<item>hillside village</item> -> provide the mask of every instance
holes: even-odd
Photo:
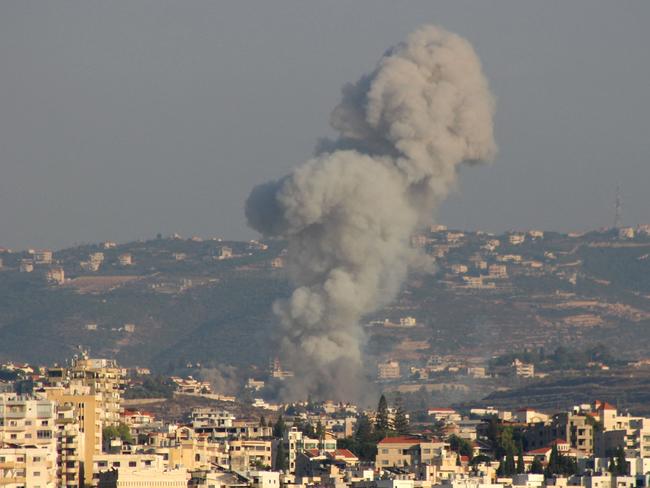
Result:
[[[526,397],[544,408],[588,400],[590,390],[609,383],[610,401],[626,401],[628,406],[643,408],[648,370],[647,346],[650,339],[650,227],[608,229],[580,234],[562,234],[531,230],[494,235],[486,232],[464,232],[435,226],[412,237],[410,245],[421,250],[432,266],[412,274],[394,304],[365,319],[369,373],[381,391],[402,393],[406,401],[430,404],[438,402],[459,403],[482,400],[509,407]],[[237,242],[175,235],[124,244],[106,242],[61,250],[33,249],[21,251],[1,249],[0,290],[5,298],[0,305],[0,359],[17,362],[60,363],[83,349],[102,357],[114,358],[127,366],[151,368],[155,372],[216,382],[218,394],[231,395],[240,392],[248,378],[267,381],[267,393],[282,374],[281,367],[269,374],[269,364],[275,360],[275,318],[270,311],[274,299],[289,294],[284,243],[280,241]],[[10,345],[17,342],[31,345],[19,350]]]

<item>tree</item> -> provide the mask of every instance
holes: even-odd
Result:
[[[608,470],[612,475],[616,475],[618,471],[618,469],[614,457],[610,457],[608,466]]]
[[[324,440],[325,436],[325,429],[319,418],[317,423],[315,431],[315,435],[321,442]]]
[[[260,420],[260,426],[262,427],[266,427],[267,424],[264,415],[261,415]]]
[[[285,425],[282,414],[280,414],[276,422],[273,427],[273,437],[282,439],[284,435],[285,427]]]
[[[479,454],[471,459],[470,464],[471,466],[475,466],[484,463],[489,463],[492,461],[490,457],[483,454]]]
[[[619,446],[616,451],[615,456],[615,461],[616,475],[621,476],[627,476],[628,472],[628,468],[626,459],[625,455],[625,451],[623,447]]]
[[[405,411],[402,405],[402,399],[398,396],[395,402],[396,407],[394,420],[393,425],[394,430],[399,434],[408,434],[410,430],[409,426],[409,422]]]
[[[450,445],[450,449],[455,452],[459,453],[461,455],[471,457],[473,453],[472,445],[467,440],[459,437],[453,433],[448,439]]]
[[[532,461],[530,469],[530,473],[535,474],[543,474],[544,469],[542,464],[539,458],[538,457],[534,457],[533,461]]]
[[[523,455],[523,447],[520,445],[519,447],[517,460],[516,471],[517,474],[521,474],[525,473],[525,465]]]
[[[559,457],[560,457],[556,444],[554,444],[551,451],[548,464],[546,468],[546,475],[548,476],[560,473],[560,461]]]
[[[288,465],[288,455],[285,449],[283,441],[280,441],[276,453],[275,470],[279,471],[283,471],[287,469]]]
[[[384,395],[382,394],[379,401],[377,411],[375,422],[375,429],[384,436],[390,429],[390,425],[388,413],[388,407],[386,399]]]
[[[506,455],[505,460],[504,474],[507,476],[511,476],[515,474],[516,473],[516,469],[514,457],[514,453],[510,450]]]

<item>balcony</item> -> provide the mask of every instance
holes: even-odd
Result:
[[[10,485],[15,484],[21,484],[21,485],[25,483],[26,479],[23,475],[19,477],[14,477],[0,478],[0,486]]]

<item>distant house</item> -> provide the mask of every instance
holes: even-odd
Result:
[[[34,264],[32,260],[28,259],[22,259],[19,266],[19,271],[25,273],[29,273],[33,272],[34,268]]]
[[[124,253],[120,255],[119,254],[118,261],[121,267],[122,266],[129,266],[133,265],[133,261],[132,254],[128,253]]]
[[[44,249],[46,250],[37,250],[33,252],[34,260],[34,264],[39,265],[47,265],[52,263],[53,258],[53,254],[51,250]]]
[[[392,360],[387,361],[378,363],[377,367],[378,369],[378,379],[383,380],[387,380],[398,379],[401,377],[400,370],[400,366],[398,361]]]
[[[513,233],[508,236],[509,242],[512,245],[519,245],[523,243],[524,243],[526,235],[524,234],[517,233]]]
[[[48,282],[59,284],[63,284],[65,281],[65,273],[63,267],[57,266],[51,268],[47,271],[46,278]]]

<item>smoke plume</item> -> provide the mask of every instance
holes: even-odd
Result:
[[[342,101],[332,112],[330,122],[340,138],[320,141],[314,157],[283,178],[254,188],[245,206],[249,225],[266,236],[284,237],[288,242],[287,268],[295,289],[289,298],[275,302],[274,311],[282,326],[281,358],[296,372],[289,394],[344,399],[357,399],[364,381],[362,350],[365,338],[359,319],[393,300],[410,267],[421,261],[408,240],[418,226],[431,222],[434,210],[455,185],[459,163],[492,159],[496,151],[492,125],[494,103],[474,50],[465,39],[434,26],[424,26],[385,53],[372,73],[343,88]]]

